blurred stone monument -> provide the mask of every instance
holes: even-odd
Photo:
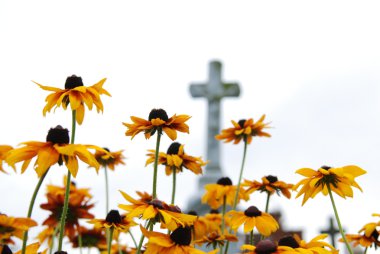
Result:
[[[199,192],[193,197],[191,199],[188,206],[188,210],[194,210],[200,215],[209,212],[209,206],[201,203],[201,198],[204,192],[204,185],[210,183],[216,183],[219,178],[223,177],[223,173],[220,164],[220,141],[215,140],[215,135],[219,134],[220,130],[221,108],[221,100],[226,97],[238,97],[240,94],[240,89],[239,84],[235,82],[231,83],[222,81],[222,63],[218,61],[211,61],[209,64],[209,80],[205,83],[200,84],[196,83],[190,85],[190,93],[193,98],[206,98],[208,103],[207,124],[207,140],[206,157],[209,162],[206,167],[203,175],[199,178],[198,187]]]

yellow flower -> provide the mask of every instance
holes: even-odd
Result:
[[[250,194],[257,190],[261,192],[266,192],[272,195],[275,191],[278,195],[281,192],[283,195],[289,199],[291,196],[291,194],[289,190],[292,190],[293,184],[288,184],[282,181],[279,181],[277,177],[275,176],[270,175],[262,177],[262,181],[261,183],[255,180],[254,181],[246,180],[246,178],[242,184],[243,187],[248,187],[246,190],[247,193]]]
[[[376,222],[373,222],[365,224],[359,231],[358,234],[346,234],[346,239],[347,237],[348,242],[352,242],[354,247],[358,245],[360,245],[366,248],[371,246],[371,245],[375,246],[375,248],[380,246],[380,242],[379,237],[380,233],[380,229],[378,229],[380,226],[380,221]],[[380,214],[373,214],[373,216],[380,216]],[[344,241],[341,239],[339,239],[339,241]]]
[[[40,178],[51,166],[57,163],[61,165],[64,163],[73,176],[76,177],[78,170],[78,159],[81,160],[98,171],[99,165],[92,153],[87,149],[93,149],[103,151],[105,151],[99,147],[92,145],[69,144],[69,140],[68,129],[63,129],[60,125],[55,128],[51,128],[48,133],[46,142],[31,141],[22,143],[24,146],[19,148],[15,148],[8,153],[6,160],[9,165],[13,166],[17,163],[23,161],[21,172],[23,173],[27,168],[34,157],[37,157],[34,166],[34,168]]]
[[[263,212],[259,211],[256,206],[251,206],[244,211],[245,212],[232,210],[228,212],[228,216],[231,216],[230,223],[230,227],[236,231],[244,223],[244,233],[251,232],[255,227],[259,233],[265,236],[268,236],[274,232],[278,230],[279,226],[277,222],[270,214]]]
[[[164,228],[165,227],[172,231],[180,226],[189,226],[193,225],[194,221],[196,220],[196,216],[181,213],[181,211],[178,206],[169,205],[162,201],[157,199],[153,199],[149,201],[147,199],[143,200],[138,200],[134,199],[123,191],[120,191],[123,196],[127,201],[131,203],[130,205],[120,204],[118,207],[128,212],[127,216],[132,218],[135,217],[140,217],[145,220],[153,219],[162,223]]]
[[[209,233],[205,235],[200,239],[195,241],[195,244],[199,245],[206,244],[206,247],[208,247],[211,245],[212,245],[214,249],[218,247],[222,247],[224,246],[226,242],[236,242],[239,240],[238,239],[235,235],[229,234],[228,233],[222,234],[219,229],[218,231],[214,231]]]
[[[7,215],[3,214],[0,213],[0,242],[2,242],[8,240],[12,240],[10,239],[13,235],[14,236],[20,239],[23,239],[23,235],[25,231],[29,230],[30,226],[31,227],[37,226],[37,222],[29,218],[8,217]]]
[[[98,113],[103,111],[103,105],[99,95],[105,94],[111,96],[102,86],[106,80],[105,78],[101,80],[97,83],[93,85],[88,87],[84,86],[81,77],[73,76],[68,77],[65,84],[65,89],[56,88],[54,87],[44,86],[38,83],[33,81],[44,90],[53,92],[47,96],[45,100],[47,103],[43,110],[44,117],[48,111],[49,113],[54,106],[56,108],[62,106],[65,111],[69,103],[71,106],[71,110],[76,112],[76,120],[78,124],[82,124],[84,118],[85,110],[84,104],[86,105],[90,111],[95,104]]]
[[[191,229],[188,227],[180,227],[174,230],[170,235],[158,232],[148,231],[140,225],[140,228],[145,237],[149,238],[144,254],[170,253],[181,254],[204,254],[205,252],[194,248],[191,244]],[[217,253],[217,249],[213,251],[208,253]]]
[[[237,186],[233,185],[231,180],[227,177],[223,177],[218,180],[216,184],[205,184],[206,193],[202,197],[202,203],[207,203],[213,209],[217,209],[223,205],[224,199],[226,200],[226,204],[232,206],[234,201],[235,195],[237,190]],[[242,199],[247,201],[249,198],[248,194],[246,194],[244,190],[241,186],[240,188],[238,197],[238,201]]]
[[[36,242],[37,243],[33,243],[26,246],[25,253],[28,254],[46,254],[48,249],[46,249],[43,251],[41,252],[37,250],[40,248],[40,243]],[[14,253],[15,254],[21,254],[22,252],[22,250],[20,250]]]
[[[326,234],[322,234],[315,237],[309,242],[300,239],[298,235],[290,236],[286,236],[281,238],[278,243],[278,246],[287,246],[293,248],[295,254],[299,253],[304,254],[330,254],[332,253],[337,254],[340,252],[339,251],[335,249],[332,245],[324,241],[321,240],[325,239],[328,235]]]
[[[126,158],[122,155],[123,150],[112,152],[107,148],[103,148],[107,153],[103,151],[96,151],[94,155],[99,164],[108,169],[114,170],[116,166],[120,164],[125,165],[124,161],[122,160]]]
[[[95,219],[88,221],[88,223],[93,224],[95,228],[112,228],[117,231],[125,232],[129,230],[130,228],[131,227],[137,225],[134,221],[129,218],[120,216],[120,213],[116,210],[112,210],[107,214],[106,219]]]
[[[10,151],[14,148],[12,146],[6,145],[0,145],[0,172],[7,173],[4,169],[3,166],[3,161],[5,161],[7,155],[9,151]],[[12,167],[14,171],[16,170],[15,166]]]
[[[89,229],[84,227],[80,227],[78,231],[79,233],[79,234],[74,237],[70,239],[73,248],[87,247],[89,248],[93,247],[100,248],[100,246],[107,246],[106,237],[105,232],[99,228],[95,228]],[[80,242],[79,235],[80,234],[81,240],[81,244]]]
[[[323,196],[328,194],[328,187],[330,187],[333,192],[344,198],[349,197],[353,197],[353,192],[352,187],[355,187],[362,191],[361,187],[356,183],[355,178],[366,173],[366,171],[357,166],[350,165],[345,167],[334,168],[326,166],[323,166],[316,171],[310,168],[301,168],[295,172],[306,177],[296,184],[292,189],[297,190],[302,184],[302,187],[298,193],[296,197],[297,198],[302,195],[304,195],[302,205],[310,198],[314,198],[318,193],[322,192]]]
[[[144,132],[145,138],[148,139],[157,131],[160,136],[163,130],[167,134],[170,139],[175,140],[177,137],[177,131],[189,133],[189,127],[185,122],[191,117],[187,115],[174,115],[169,119],[165,110],[161,109],[153,109],[149,115],[148,120],[133,116],[130,117],[133,123],[131,124],[127,123],[123,123],[127,128],[125,135],[129,136],[133,139],[135,135],[141,132]]]
[[[294,254],[298,253],[292,248],[287,246],[277,246],[276,244],[269,240],[265,239],[258,242],[255,246],[247,244],[242,245],[241,248],[244,252],[242,253],[249,254]],[[305,254],[310,254],[306,252]]]
[[[188,155],[184,152],[184,146],[177,142],[173,142],[169,147],[167,153],[159,152],[158,164],[162,164],[165,165],[165,169],[166,175],[170,175],[175,169],[177,173],[178,172],[182,172],[183,167],[190,170],[196,174],[202,174],[202,166],[204,166],[208,163],[201,160],[201,157],[195,157]],[[149,164],[154,162],[155,158],[155,150],[149,150],[148,157],[146,162],[146,166]]]
[[[231,128],[223,129],[220,134],[219,134],[214,137],[218,140],[224,140],[225,143],[232,142],[232,140],[234,144],[238,144],[242,139],[249,144],[251,143],[254,136],[263,137],[271,137],[270,134],[263,131],[265,128],[269,128],[269,123],[264,123],[265,115],[264,115],[255,123],[252,118],[248,119],[249,120],[242,119],[237,122],[232,120],[233,127]]]

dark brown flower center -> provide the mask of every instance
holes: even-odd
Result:
[[[69,144],[70,140],[68,132],[68,130],[63,128],[63,127],[59,125],[54,128],[50,128],[50,129],[46,138],[47,143],[48,142],[52,142],[54,144]]]
[[[180,146],[181,146],[181,144],[177,142],[173,142],[169,147],[167,151],[167,154],[171,155],[176,154],[178,154]]]
[[[67,252],[65,251],[58,251],[54,252],[54,254],[67,254]]]
[[[12,254],[12,252],[10,248],[9,249],[8,245],[3,245],[2,248],[1,254]]]
[[[242,128],[244,128],[244,125],[246,121],[246,119],[242,119],[238,121],[239,126]]]
[[[155,200],[150,200],[152,201],[148,202],[149,205],[153,205],[156,208],[165,210],[165,207],[168,205],[164,204],[164,202],[157,199],[153,199]]]
[[[114,158],[110,156],[110,157],[106,159],[102,158],[104,154],[103,154],[99,156],[96,156],[96,160],[103,166],[106,166],[114,163],[115,162],[115,158]],[[107,152],[111,152],[110,151],[109,149],[104,147],[103,149],[107,151]]]
[[[293,236],[287,236],[283,237],[279,240],[278,245],[281,246],[287,246],[293,248],[298,248],[299,246],[298,242],[297,242]]]
[[[196,211],[192,210],[187,213],[187,214],[191,215],[198,216],[198,213]]]
[[[230,178],[228,177],[224,177],[220,178],[217,182],[217,184],[227,186],[231,186],[232,184],[232,182]]]
[[[182,213],[181,209],[177,206],[175,205],[171,205],[167,206],[166,210],[177,213]]]
[[[149,120],[150,121],[154,119],[158,118],[166,122],[169,119],[167,114],[165,110],[161,109],[152,109],[150,113],[148,118]]]
[[[220,213],[219,210],[215,209],[211,209],[209,213],[212,214],[219,214]]]
[[[277,247],[272,241],[268,240],[261,240],[256,246],[255,252],[258,254],[268,254],[276,252],[277,248]]]
[[[372,232],[371,237],[372,237],[376,240],[374,241],[378,241],[379,235],[379,233],[376,229],[375,227],[375,230]]]
[[[245,210],[244,213],[246,216],[251,217],[256,217],[261,216],[262,212],[255,206],[251,206]]]
[[[323,169],[328,170],[332,167],[330,167],[325,165],[320,167]]]
[[[106,222],[111,223],[121,223],[122,220],[120,214],[118,210],[112,210],[107,214],[106,218]]]
[[[274,183],[278,181],[278,178],[275,176],[270,175],[266,176],[266,178],[270,183]]]
[[[83,83],[82,78],[75,75],[74,75],[67,77],[65,84],[65,89],[73,89],[80,86],[83,86]]]
[[[190,245],[191,241],[191,231],[190,227],[178,227],[177,229],[173,231],[170,235],[171,240],[177,244],[180,245]]]

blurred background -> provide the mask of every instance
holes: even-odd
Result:
[[[108,78],[104,86],[113,97],[102,97],[105,112],[101,114],[86,109],[84,123],[77,128],[76,143],[93,144],[108,148],[113,151],[123,149],[127,164],[109,173],[110,189],[110,207],[116,209],[118,204],[126,202],[117,190],[122,190],[134,196],[135,191],[151,191],[152,166],[145,167],[147,149],[155,149],[155,139],[146,140],[141,134],[132,139],[125,136],[126,127],[121,122],[131,122],[130,116],[147,117],[152,108],[164,108],[169,115],[184,114],[193,116],[188,122],[190,134],[179,133],[177,142],[185,144],[186,153],[206,159],[207,100],[192,98],[189,91],[190,83],[205,83],[208,78],[208,63],[215,59],[223,63],[223,81],[240,83],[241,95],[237,98],[227,98],[222,101],[221,129],[231,127],[230,121],[249,118],[256,120],[264,113],[271,127],[272,138],[256,138],[249,147],[243,178],[260,180],[263,176],[271,174],[288,183],[296,183],[302,178],[293,172],[302,167],[318,168],[323,165],[340,166],[355,164],[366,170],[367,174],[357,179],[364,193],[355,189],[353,199],[336,199],[342,222],[349,233],[356,233],[364,224],[375,220],[370,214],[380,212],[377,182],[380,176],[380,50],[379,17],[380,3],[376,1],[212,1],[96,1],[2,0],[0,4],[0,58],[1,82],[0,105],[2,112],[0,143],[15,146],[24,141],[45,141],[48,130],[58,124],[70,129],[71,113],[60,108],[43,118],[42,111],[47,93],[34,84],[32,80],[44,85],[63,88],[66,77],[74,74],[81,76],[86,86],[91,86],[103,78]],[[301,199],[294,199],[294,192],[291,200],[276,196],[271,199],[271,211],[281,211],[284,229],[303,230],[305,239],[309,240],[328,227],[328,218],[333,214],[329,198],[320,195],[301,206]],[[0,174],[2,213],[18,217],[26,216],[31,195],[39,178],[31,167],[21,176],[17,174],[7,167],[8,175]],[[82,165],[75,180],[78,187],[90,187],[96,204],[92,212],[97,218],[104,218],[104,173]],[[223,173],[236,183],[244,145],[221,144],[221,162]],[[197,187],[199,177],[187,171],[178,175],[177,203],[184,211],[196,192],[203,191]],[[171,193],[171,177],[166,177],[162,166],[159,172],[158,195],[162,200],[169,200]],[[55,166],[48,175],[44,183],[62,185],[66,168]],[[38,207],[47,200],[42,186],[32,218],[40,223],[50,214]],[[250,201],[242,206],[256,205],[263,207],[265,203],[265,194],[253,194]],[[169,138],[163,137],[160,150],[165,151],[172,142]],[[30,237],[35,236],[40,231],[38,227],[30,230]]]

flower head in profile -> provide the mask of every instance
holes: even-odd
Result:
[[[177,131],[187,133],[189,133],[189,127],[185,122],[191,118],[187,115],[176,115],[176,114],[169,118],[165,110],[161,109],[152,109],[147,120],[138,117],[132,116],[130,117],[133,123],[123,123],[127,128],[125,135],[129,136],[133,139],[138,133],[143,132],[147,140],[157,132],[159,136],[164,132],[171,140],[176,140],[177,136]]]
[[[224,140],[225,143],[232,142],[232,140],[234,144],[238,144],[242,140],[248,144],[252,143],[252,139],[254,136],[263,137],[271,137],[270,133],[264,132],[264,129],[269,128],[269,123],[264,123],[265,115],[264,115],[256,122],[251,118],[247,120],[246,119],[242,119],[237,122],[232,120],[233,127],[221,130],[221,133],[214,137],[218,140]]]
[[[168,253],[185,254],[204,254],[205,252],[194,248],[191,244],[192,235],[190,227],[179,227],[173,231],[170,235],[162,233],[151,231],[147,231],[144,227],[140,226],[140,228],[144,236],[148,238],[148,242],[144,254]],[[211,253],[217,253],[217,251],[212,251]]]
[[[302,187],[295,198],[297,198],[302,195],[304,195],[302,205],[310,198],[314,198],[318,193],[322,192],[323,195],[327,195],[329,187],[333,192],[344,198],[349,197],[353,197],[353,192],[352,187],[355,187],[362,191],[361,187],[356,183],[355,178],[366,173],[366,171],[357,166],[350,165],[347,166],[336,168],[325,166],[320,167],[317,171],[310,168],[301,168],[295,172],[305,177],[292,188],[296,191],[301,185]]]
[[[58,125],[58,126],[49,130],[46,140],[46,142],[31,141],[22,143],[23,147],[16,148],[8,152],[6,159],[7,163],[12,166],[19,162],[23,161],[21,172],[23,173],[28,167],[31,161],[35,157],[37,157],[34,164],[34,168],[40,178],[51,166],[57,163],[61,165],[65,164],[68,169],[75,178],[78,171],[78,161],[80,160],[97,170],[99,169],[99,165],[94,156],[89,150],[90,149],[104,151],[102,148],[92,145],[69,144],[69,135],[67,130]]]
[[[8,216],[0,213],[0,241],[1,243],[6,242],[13,243],[13,241],[10,237],[16,237],[20,239],[23,239],[23,235],[25,231],[29,230],[29,228],[36,226],[37,226],[37,222],[29,218],[15,217]]]
[[[321,234],[313,238],[310,242],[305,242],[307,241],[303,240],[297,235],[292,236],[288,235],[281,238],[278,242],[278,246],[285,246],[293,248],[294,252],[292,253],[297,254],[297,253],[324,254],[337,254],[340,252],[339,251],[335,249],[332,245],[324,241],[323,240],[329,235],[325,234]]]
[[[104,229],[112,228],[117,231],[122,232],[126,232],[132,227],[137,225],[134,221],[129,218],[124,217],[126,216],[121,216],[118,210],[111,210],[107,215],[105,219],[95,219],[88,221],[88,223],[93,224],[95,228],[106,228]]]
[[[255,245],[257,246],[246,244],[242,245],[241,248],[244,252],[242,253],[249,254],[294,254],[298,253],[292,248],[287,246],[278,246],[273,242],[271,240],[265,239],[260,241]],[[306,252],[305,253],[311,254],[312,253]]]
[[[78,124],[82,124],[84,118],[85,112],[85,104],[89,110],[92,110],[94,104],[96,106],[97,112],[103,112],[103,104],[99,96],[103,94],[110,96],[112,96],[102,87],[106,80],[105,78],[101,80],[97,83],[91,86],[87,87],[83,84],[82,78],[74,75],[67,77],[65,84],[65,89],[55,88],[57,87],[44,86],[38,83],[33,81],[35,83],[44,90],[52,92],[45,98],[46,104],[43,110],[43,115],[45,116],[47,112],[50,112],[52,108],[62,107],[65,111],[70,103],[72,111],[76,110],[76,120]]]
[[[90,204],[90,198],[80,192],[75,192],[75,190],[70,192],[68,206],[68,211],[66,217],[65,230],[65,234],[70,238],[74,237],[77,233],[79,229],[79,219],[91,219],[95,216],[88,211],[95,206],[94,204]],[[46,192],[47,202],[40,205],[43,210],[47,210],[51,213],[48,218],[44,220],[42,224],[47,226],[53,228],[57,227],[60,222],[64,201],[65,195],[60,191],[55,191],[51,192]]]
[[[72,238],[70,238],[70,242],[71,242],[73,248],[87,247],[89,248],[94,247],[99,249],[101,245],[102,246],[106,246],[107,242],[106,241],[106,236],[104,231],[99,228],[90,228],[92,229],[86,228],[81,226],[78,231],[78,234]],[[81,238],[81,244],[79,241],[79,233]]]
[[[232,206],[234,201],[235,195],[237,190],[237,186],[233,185],[231,179],[227,177],[223,177],[218,180],[216,184],[205,184],[206,193],[202,197],[202,203],[206,203],[213,209],[217,209],[222,206],[225,199],[227,205]],[[242,187],[240,187],[238,197],[238,201],[242,199],[247,200],[249,199],[249,197]]]
[[[0,145],[0,172],[7,173],[4,169],[3,166],[3,162],[4,162],[9,151],[10,151],[14,148],[12,146],[6,145]],[[13,165],[12,167],[14,171],[16,170],[15,166]]]
[[[236,231],[240,226],[244,224],[244,233],[250,232],[256,228],[260,234],[264,236],[268,236],[279,229],[279,226],[276,220],[269,214],[261,211],[255,206],[249,206],[244,212],[232,210],[227,213],[231,218],[230,221],[230,227]]]
[[[102,151],[98,150],[95,152],[95,157],[99,164],[103,166],[103,167],[107,167],[107,169],[115,170],[115,167],[120,164],[125,165],[124,161],[122,161],[126,158],[122,155],[123,150],[112,152],[107,148],[102,148],[106,151]]]
[[[195,244],[200,245],[206,244],[206,247],[209,247],[211,244],[215,250],[218,247],[222,247],[228,242],[236,242],[239,240],[238,239],[235,235],[226,233],[222,234],[219,229],[218,231],[213,231],[205,235],[200,239],[195,241]]]
[[[206,166],[207,162],[202,161],[201,157],[194,157],[189,155],[184,152],[184,145],[177,142],[173,142],[169,147],[167,153],[159,152],[158,164],[165,165],[165,171],[166,175],[170,175],[175,169],[177,173],[178,172],[182,172],[183,168],[189,169],[191,171],[196,174],[202,174],[202,166]],[[149,150],[148,157],[146,164],[147,165],[154,162],[155,158],[155,150]]]
[[[380,247],[380,221],[376,222],[373,222],[365,224],[359,231],[358,234],[347,234],[345,235],[348,242],[352,242],[353,246],[355,247],[359,245],[360,245],[366,248],[374,246],[375,248]],[[380,214],[373,214],[373,216],[380,216]],[[339,241],[344,241],[341,239],[339,239]]]
[[[290,190],[292,190],[293,184],[288,184],[282,181],[279,181],[277,177],[275,176],[270,175],[262,177],[262,181],[261,183],[255,180],[251,181],[245,179],[243,183],[242,182],[242,186],[247,188],[246,191],[249,195],[250,194],[256,191],[265,192],[271,195],[276,192],[277,194],[281,193],[286,197],[289,199],[291,196]]]
[[[118,207],[128,212],[127,217],[131,218],[136,217],[148,220],[152,219],[156,221],[161,223],[163,227],[165,227],[172,231],[180,226],[184,227],[193,225],[194,221],[196,220],[196,216],[182,213],[180,208],[177,206],[169,205],[163,201],[156,199],[140,199],[136,200],[123,191],[120,191],[123,196],[130,204],[120,204]]]

